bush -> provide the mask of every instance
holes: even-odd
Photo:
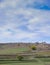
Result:
[[[23,56],[17,56],[17,58],[20,62],[23,58]]]
[[[31,48],[32,50],[36,50],[37,49],[36,46],[32,46]]]

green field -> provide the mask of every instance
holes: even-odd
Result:
[[[0,65],[50,65],[50,58],[36,58],[38,57],[34,58],[33,54],[34,55],[38,56],[37,55],[41,56],[45,55],[43,56],[47,55],[45,56],[50,55],[50,51],[41,51],[43,52],[38,51],[34,53],[34,51],[32,56],[27,55],[29,56],[26,57],[26,56],[23,57],[27,58],[21,61],[17,61],[19,60],[12,58],[14,59],[10,58],[11,59],[7,58],[7,59],[5,58],[3,59],[4,58],[0,59]],[[16,48],[17,47],[11,48],[12,47],[8,48],[4,46],[3,45],[3,49],[0,49],[0,55],[4,54],[2,55],[7,54],[5,55],[9,54],[13,55],[11,54],[16,54],[16,56],[18,52],[19,53],[23,52],[21,53],[25,52],[28,53],[26,52],[30,52],[27,54],[32,53],[30,48],[28,47],[26,47],[22,48],[24,47],[20,48],[22,47]],[[33,60],[32,58],[33,56]],[[0,56],[0,58],[1,58],[1,57]]]
[[[10,48],[6,49],[2,49],[0,50],[0,54],[14,54],[19,53],[24,51],[28,51],[30,49],[28,48]]]
[[[9,48],[5,49],[7,48],[1,49],[0,50],[0,54],[4,54],[2,55],[7,54],[13,54],[20,53],[24,51],[31,51],[29,47],[25,47],[23,48]],[[42,52],[36,52],[36,54],[43,55],[50,55],[50,51],[46,51],[48,52],[44,51]]]
[[[4,61],[0,61],[0,65],[48,65],[49,64],[50,65],[50,58],[35,58],[31,61],[32,60],[24,61],[15,61],[17,60],[13,61],[8,61],[10,60]]]
[[[35,63],[10,63],[12,64],[8,63],[10,64],[0,64],[1,65],[43,65],[45,64]]]

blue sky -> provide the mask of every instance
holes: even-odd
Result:
[[[50,42],[50,0],[0,0],[0,42],[42,42],[47,41],[45,42]]]

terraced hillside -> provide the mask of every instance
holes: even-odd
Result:
[[[34,65],[46,65],[50,64],[50,44],[42,43],[32,43],[34,44],[30,43],[11,43],[3,44],[4,43],[0,44],[0,65],[31,65],[29,64]],[[20,54],[23,58],[23,60],[22,61],[18,61],[17,56],[19,55],[20,57]],[[36,50],[32,50],[31,47],[32,45],[33,47],[33,45],[37,47],[37,49]]]
[[[13,54],[20,53],[26,51],[32,52],[31,48],[29,48],[33,45],[35,45],[37,48],[37,53],[41,54],[45,54],[46,56],[46,54],[50,55],[50,44],[42,43],[9,43],[5,44],[7,43],[3,44],[4,43],[1,44],[0,42],[0,54]],[[44,51],[45,51],[45,52],[44,53]]]

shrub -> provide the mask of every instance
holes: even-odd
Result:
[[[23,56],[17,56],[17,58],[20,62],[23,58]]]
[[[31,48],[32,50],[36,50],[37,49],[36,46],[32,46]]]

